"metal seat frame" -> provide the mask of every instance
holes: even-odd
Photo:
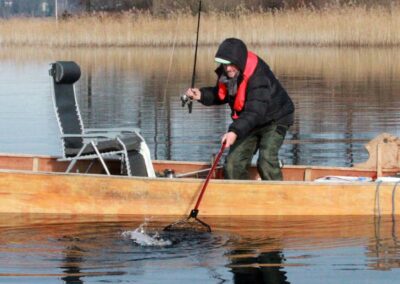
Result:
[[[80,68],[75,62],[69,61],[58,61],[52,64],[49,73],[53,78],[54,87],[53,98],[54,107],[63,144],[63,157],[56,159],[59,161],[70,161],[65,172],[70,173],[79,160],[92,160],[85,172],[88,173],[96,160],[99,160],[107,175],[111,175],[110,171],[105,160],[121,160],[121,174],[124,174],[125,169],[128,176],[132,176],[132,171],[128,157],[128,150],[123,140],[126,134],[133,134],[140,138],[140,152],[145,152],[143,158],[146,165],[146,171],[150,177],[155,176],[154,170],[151,161],[148,147],[143,138],[135,128],[88,129],[84,130],[82,119],[77,101],[74,83],[80,79]],[[78,139],[75,143],[81,146],[79,147],[76,155],[66,155],[67,146],[66,139]],[[103,151],[99,146],[100,141],[115,141],[120,145],[121,149]],[[69,109],[70,120],[66,121],[61,118],[61,112],[60,108]],[[59,96],[65,96],[61,99],[60,107],[57,104],[57,88],[61,89]],[[72,128],[71,134],[66,134],[63,126],[69,123],[68,128]],[[90,145],[94,151],[85,155],[85,151]]]

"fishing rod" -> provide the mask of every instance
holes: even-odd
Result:
[[[195,50],[194,60],[193,69],[191,83],[191,87],[193,90],[195,83],[196,68],[197,58],[198,45],[199,33],[200,25],[201,7],[201,0],[199,2],[198,16],[197,27]],[[193,112],[192,111],[193,100],[190,98],[185,94],[181,96],[182,106],[183,108],[187,103],[189,113]]]

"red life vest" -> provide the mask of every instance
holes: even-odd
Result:
[[[232,118],[236,119],[239,117],[236,113],[242,111],[245,103],[246,95],[246,91],[249,78],[252,76],[258,63],[258,56],[248,50],[248,54],[244,72],[243,73],[243,79],[238,88],[234,103],[233,110]],[[220,100],[224,100],[227,95],[227,88],[225,84],[219,81],[218,86],[218,96]]]

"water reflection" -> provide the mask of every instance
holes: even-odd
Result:
[[[6,281],[17,278],[22,282],[28,278],[30,283],[50,283],[57,279],[61,279],[67,283],[110,282],[169,283],[196,281],[203,283],[320,283],[321,279],[329,283],[343,283],[347,282],[362,283],[370,281],[377,283],[395,283],[400,265],[400,248],[397,236],[399,228],[390,216],[375,218],[371,216],[321,216],[317,217],[305,216],[206,218],[215,231],[211,234],[174,236],[168,235],[173,244],[162,246],[141,246],[121,237],[121,232],[133,230],[143,223],[143,216],[104,216],[30,215],[0,214],[0,281]],[[166,219],[149,222],[148,230],[159,231],[173,219]]]
[[[208,161],[212,153],[218,150],[218,141],[230,122],[229,111],[226,107],[207,108],[194,103],[193,114],[188,114],[186,108],[182,110],[179,95],[190,85],[193,50],[186,48],[171,49],[167,48],[43,49],[38,53],[36,49],[22,48],[3,48],[0,52],[0,74],[4,80],[0,84],[0,131],[6,133],[13,129],[11,134],[0,138],[0,152],[60,154],[57,126],[50,98],[51,84],[47,74],[48,64],[55,60],[74,60],[82,66],[82,77],[76,87],[84,121],[86,128],[101,127],[139,127],[149,144],[154,159],[192,160]],[[287,137],[287,143],[282,147],[281,156],[286,164],[309,164],[347,166],[364,161],[368,156],[363,147],[364,143],[382,132],[388,132],[400,136],[400,115],[398,111],[400,102],[397,98],[400,88],[400,53],[399,49],[305,48],[283,48],[259,47],[254,50],[266,59],[291,95],[296,106],[296,120]],[[215,84],[213,56],[215,47],[199,49],[197,86]]]
[[[396,225],[396,218],[399,216],[393,216],[391,224],[391,234],[389,235],[383,231],[383,228],[389,220],[378,217],[374,218],[375,234],[374,238],[367,247],[367,255],[371,260],[367,263],[372,269],[384,271],[389,270],[400,268],[400,242],[397,235],[399,229]]]
[[[64,264],[60,267],[65,275],[61,279],[67,284],[82,284],[85,282],[81,278],[81,265],[84,261],[83,255],[83,251],[78,246],[72,245],[67,246],[63,252],[64,256],[63,260]]]
[[[235,251],[230,251],[229,256],[232,260],[230,265],[233,276],[233,282],[238,284],[251,283],[259,283],[282,284],[290,284],[287,280],[286,273],[283,266],[284,257],[282,251],[274,251],[257,253],[257,251],[249,250],[237,250]]]

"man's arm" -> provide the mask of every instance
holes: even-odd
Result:
[[[204,87],[200,89],[196,88],[190,88],[186,91],[186,95],[190,98],[198,101],[204,105],[209,106],[214,105],[218,105],[223,104],[227,102],[227,100],[221,101],[218,97],[218,88],[216,87]]]

